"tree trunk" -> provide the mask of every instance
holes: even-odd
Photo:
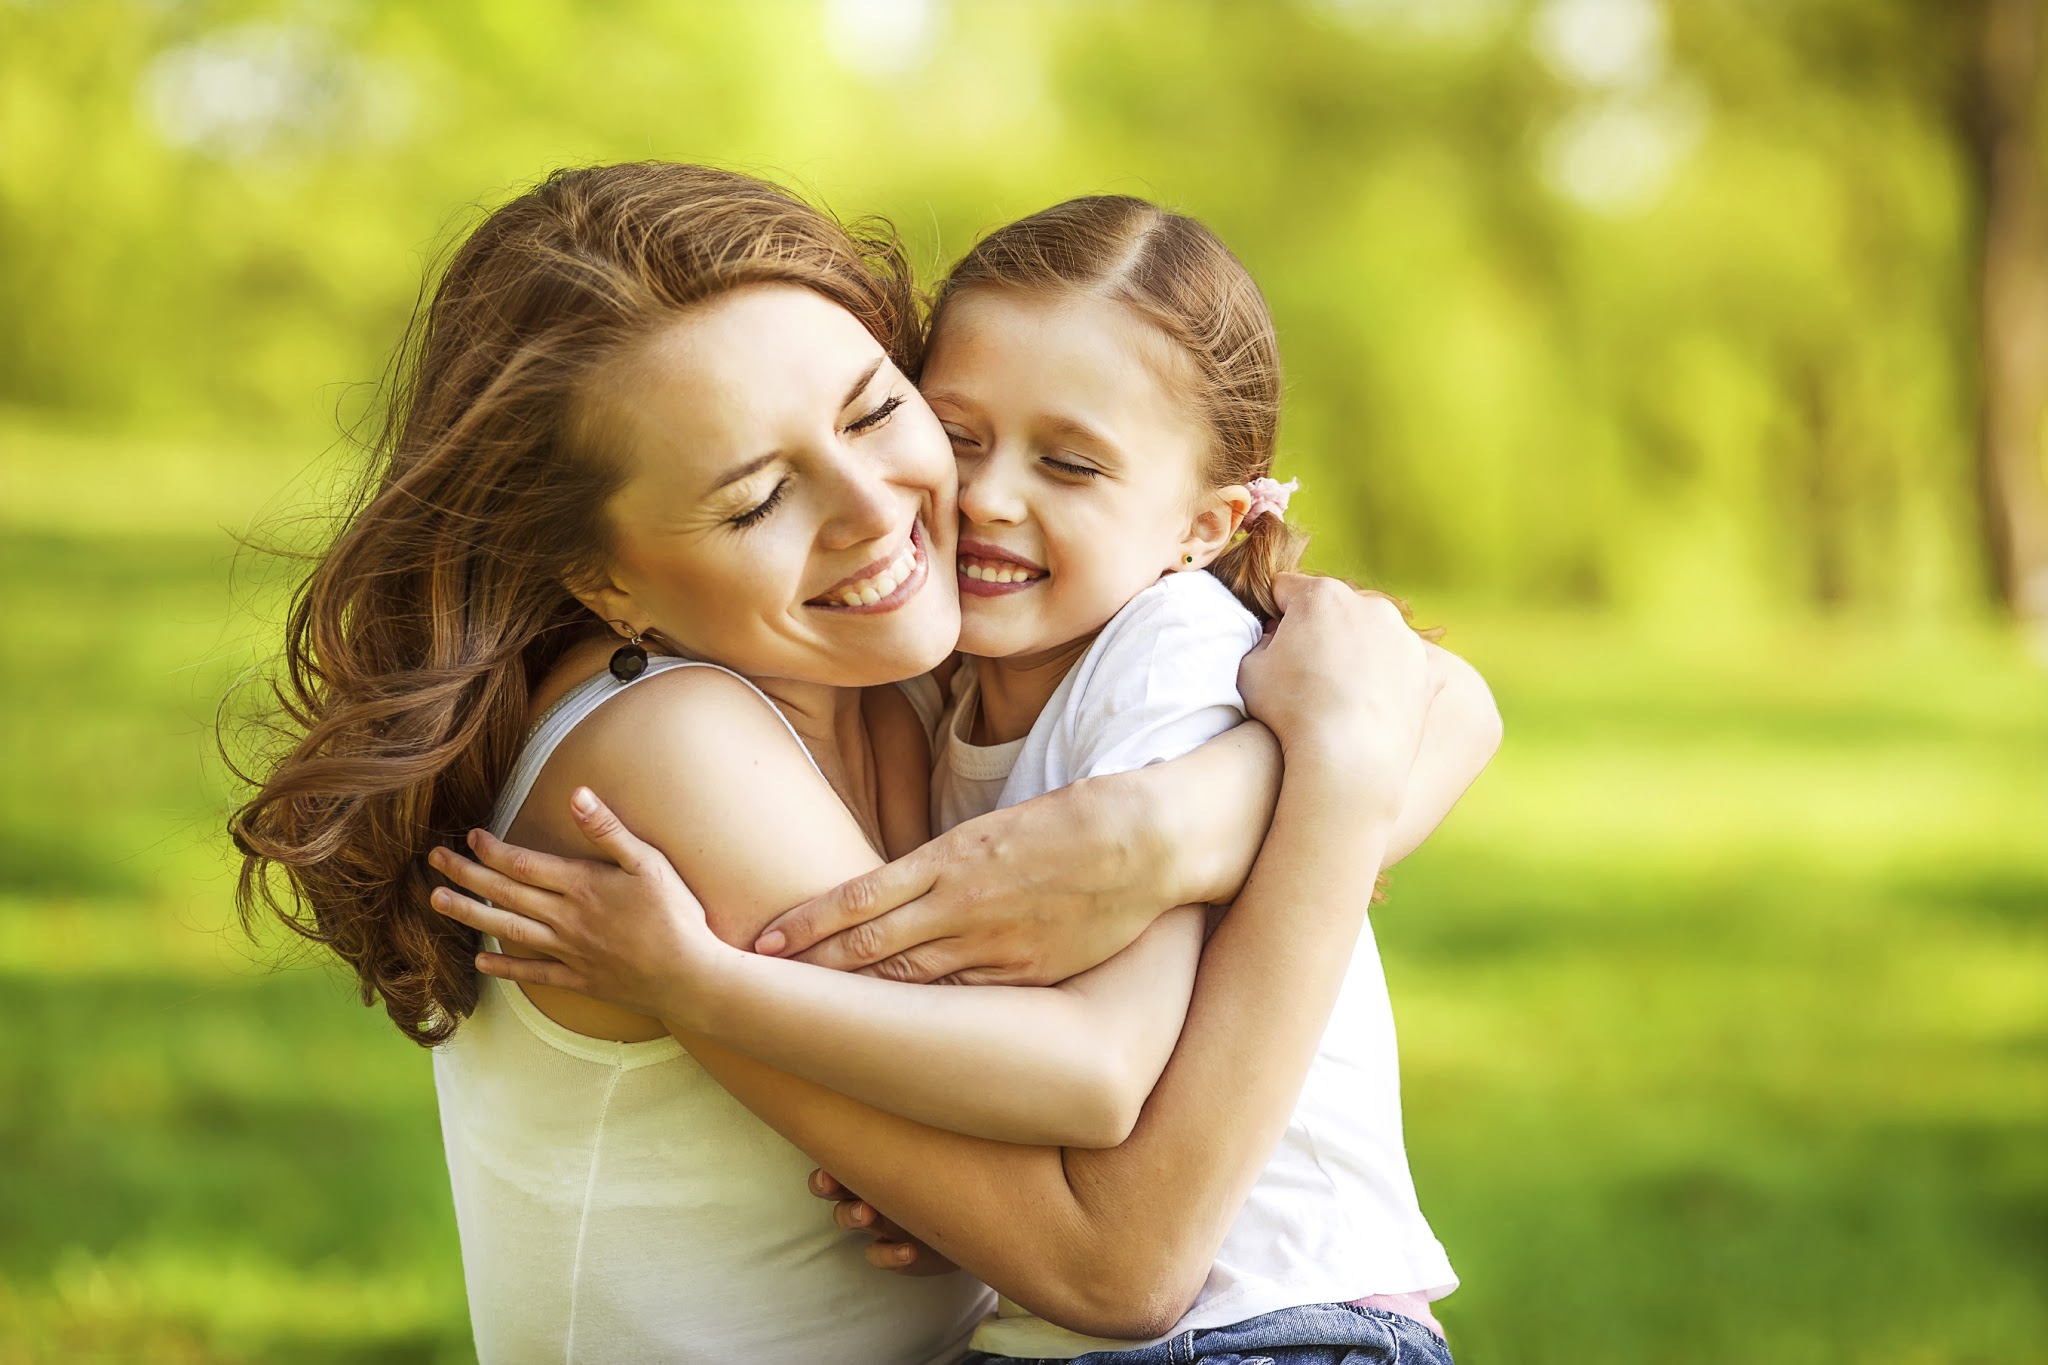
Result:
[[[2044,44],[2043,0],[1983,0],[1978,46],[1975,134],[1977,161],[1983,192],[1979,315],[1982,377],[1979,488],[1993,581],[2004,603],[2044,648],[2048,648],[2048,189],[2043,189],[2041,88]]]

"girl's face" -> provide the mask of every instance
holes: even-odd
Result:
[[[620,453],[628,476],[608,507],[616,541],[606,584],[578,595],[603,618],[659,633],[687,653],[752,676],[855,686],[898,680],[929,669],[954,649],[959,617],[954,578],[954,472],[945,434],[915,389],[851,313],[807,288],[762,284],[734,291],[688,312],[621,361],[590,396],[585,413],[592,440]]]
[[[1195,551],[1198,566],[1214,556],[1197,515],[1196,473],[1209,439],[1166,378],[1185,362],[1165,338],[1121,304],[1081,294],[1050,295],[978,288],[948,303],[931,341],[920,385],[951,441],[959,476],[961,650],[972,655],[1026,661],[1092,635],[1135,595]]]

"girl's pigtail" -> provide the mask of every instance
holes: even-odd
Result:
[[[1248,523],[1238,541],[1210,564],[1209,571],[1233,591],[1243,605],[1266,623],[1278,618],[1273,589],[1274,580],[1281,574],[1296,572],[1310,539],[1307,533],[1287,522],[1279,512],[1269,512]]]

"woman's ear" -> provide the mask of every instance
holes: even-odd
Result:
[[[607,573],[581,581],[565,581],[564,585],[573,596],[594,614],[617,630],[620,623],[630,624],[637,619],[635,601],[630,591],[617,585]]]
[[[1180,544],[1178,560],[1170,567],[1175,570],[1205,567],[1226,550],[1242,523],[1252,500],[1248,487],[1242,484],[1231,484],[1199,494],[1187,531]]]

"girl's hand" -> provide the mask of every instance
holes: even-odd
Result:
[[[539,958],[484,952],[476,957],[479,971],[509,980],[572,991],[666,1020],[689,1021],[697,984],[727,950],[710,931],[701,905],[661,853],[639,839],[586,787],[571,794],[571,813],[587,839],[611,862],[561,857],[506,843],[483,830],[471,830],[468,841],[476,862],[439,847],[428,856],[434,869],[491,904],[440,887],[432,893],[433,909],[511,945],[542,954]]]
[[[1144,805],[1118,777],[1086,781],[962,824],[905,855],[784,913],[768,925],[754,944],[755,952],[899,981],[968,984],[1042,985],[1059,982],[1108,960],[1135,941],[1171,903],[1159,893],[1170,871],[1158,831],[1146,827]]]
[[[874,1238],[863,1254],[872,1266],[907,1276],[931,1276],[955,1272],[960,1267],[883,1216],[822,1169],[812,1171],[808,1186],[814,1195],[834,1202],[833,1219],[841,1228],[872,1233]]]

